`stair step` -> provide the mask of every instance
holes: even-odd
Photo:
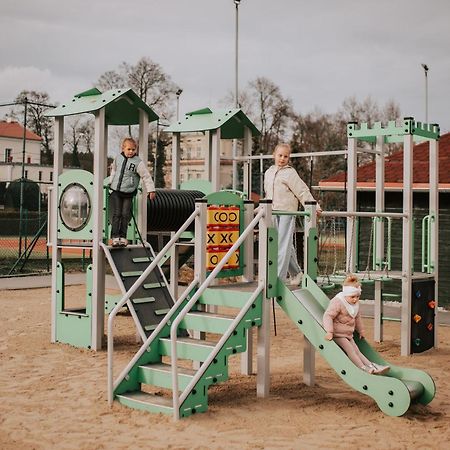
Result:
[[[119,402],[124,405],[136,409],[143,410],[155,413],[172,414],[173,412],[172,399],[165,397],[155,395],[140,391],[139,391],[116,395],[116,397]]]
[[[132,301],[135,304],[152,303],[156,301],[155,297],[143,297],[141,298],[133,298]]]
[[[161,363],[155,364],[147,364],[139,366],[138,373],[138,378],[139,382],[164,388],[171,389],[172,387],[172,365]],[[192,369],[182,367],[178,367],[178,383],[180,392],[184,390],[195,375],[196,371]]]
[[[224,306],[228,307],[241,309],[245,305],[252,293],[243,292],[239,291],[232,291],[228,289],[209,288],[204,291],[199,300],[199,303],[204,304],[211,305]]]
[[[134,277],[140,277],[138,276],[142,275],[143,271],[127,271],[125,272],[121,272],[121,277],[125,278]]]
[[[225,333],[231,324],[234,318],[233,316],[197,311],[199,312],[191,312],[187,314],[180,324],[181,328],[214,333],[223,334]]]
[[[154,283],[147,283],[143,285],[144,290],[145,289],[148,289],[161,288],[165,286],[165,283],[161,282],[158,282]]]
[[[132,258],[133,263],[136,263],[149,262],[153,261],[153,258],[147,257],[136,257]]]
[[[157,328],[158,324],[150,324],[152,325],[148,325],[144,326],[144,331],[153,331]]]
[[[189,338],[177,338],[177,357],[181,359],[189,359],[197,361],[205,361],[217,343],[209,341]],[[171,340],[168,338],[162,338],[159,340],[160,344],[160,354],[166,356],[171,356]]]
[[[166,315],[170,310],[170,308],[165,308],[161,309],[158,309],[154,311],[156,316],[162,315]]]

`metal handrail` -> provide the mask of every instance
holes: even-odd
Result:
[[[310,213],[307,211],[288,211],[276,210],[272,210],[272,215],[275,216],[282,216],[286,215],[302,217],[310,217]]]
[[[174,407],[174,418],[179,420],[179,405],[182,404],[197,383],[204,374],[223,346],[230,337],[236,327],[248,311],[255,300],[263,291],[265,286],[265,282],[260,282],[256,289],[235,318],[233,320],[226,332],[225,332],[217,343],[214,349],[209,355],[184,390],[180,396],[176,395],[178,402],[177,408]],[[173,393],[178,393],[178,382],[176,384],[177,391],[174,387]]]
[[[172,376],[173,406],[174,418],[175,420],[179,419],[179,406],[181,402],[178,396],[178,379],[177,354],[176,343],[178,326],[192,307],[215,278],[218,273],[220,272],[236,249],[239,248],[258,222],[264,217],[265,211],[261,209],[254,218],[244,230],[238,239],[223,257],[219,263],[204,281],[196,292],[176,317],[171,326],[170,336],[171,340],[171,354]]]
[[[118,312],[131,297],[154,269],[165,254],[176,242],[180,236],[189,226],[200,213],[200,208],[196,207],[194,211],[185,222],[164,247],[155,257],[150,265],[145,270],[130,288],[114,308],[111,312],[108,318],[107,339],[108,365],[108,399],[111,405],[112,399],[113,355],[113,331],[114,319]]]
[[[422,253],[421,257],[422,261],[422,272],[430,273],[432,272],[431,255],[431,223],[434,219],[434,215],[425,215],[422,220]]]
[[[192,290],[199,282],[199,278],[195,277],[191,283],[186,289],[178,300],[177,300],[169,311],[151,334],[142,345],[138,351],[119,375],[114,383],[112,383],[112,364],[110,369],[108,365],[108,399],[109,405],[112,405],[113,397],[113,392],[126,377],[142,355],[144,354],[163,328],[163,327],[167,325],[172,315],[185,299]]]
[[[380,217],[384,217],[399,218],[397,219],[408,217],[408,214],[403,213],[373,212],[368,212],[356,211],[352,212],[346,211],[322,211],[321,216],[326,217]]]

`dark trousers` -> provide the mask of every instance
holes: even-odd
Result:
[[[131,216],[131,210],[133,197],[125,196],[119,192],[114,191],[110,194],[109,201],[110,209],[112,212],[112,221],[111,238],[120,237],[126,238],[127,234],[127,229]]]

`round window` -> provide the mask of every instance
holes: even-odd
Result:
[[[60,198],[59,209],[60,216],[62,221],[67,228],[73,231],[79,231],[86,225],[89,219],[91,210],[91,204],[89,194],[83,186],[77,183],[70,183],[64,190]]]

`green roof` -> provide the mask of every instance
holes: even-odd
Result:
[[[213,130],[221,128],[221,138],[226,139],[243,138],[245,125],[251,130],[252,136],[259,136],[260,132],[246,115],[239,109],[218,110],[213,111],[207,107],[202,109],[186,113],[184,118],[170,125],[166,130],[170,132],[192,132]]]
[[[69,102],[66,102],[54,109],[48,111],[46,115],[52,117],[66,116],[84,113],[93,113],[105,107],[105,116],[106,124],[111,125],[130,125],[139,124],[139,110],[141,109],[147,113],[149,122],[156,121],[159,117],[146,103],[142,101],[136,93],[131,88],[115,89],[109,90],[103,93],[97,89],[94,88],[75,95]]]

